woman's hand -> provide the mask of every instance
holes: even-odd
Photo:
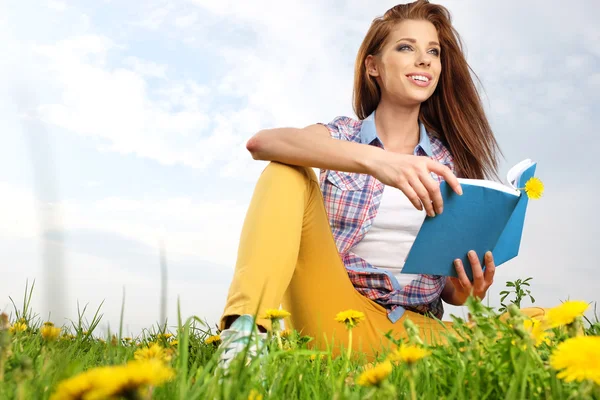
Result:
[[[432,171],[443,178],[457,194],[462,195],[462,189],[456,177],[448,167],[427,157],[396,153],[385,151],[369,166],[370,174],[386,185],[398,188],[403,192],[418,210],[422,210],[424,205],[427,215],[433,217],[436,213],[441,214],[443,210],[443,202],[438,182],[430,176]]]
[[[473,282],[470,281],[464,269],[463,262],[459,259],[455,260],[454,264],[458,277],[449,277],[447,284],[442,294],[442,298],[449,304],[458,305],[464,304],[467,299],[471,294],[481,300],[485,297],[487,291],[492,284],[495,273],[495,266],[492,253],[489,251],[484,255],[485,269],[484,273],[477,255],[472,249],[468,254],[468,258],[473,272]]]

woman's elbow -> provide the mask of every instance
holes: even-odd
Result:
[[[260,154],[262,150],[263,145],[262,144],[263,142],[261,134],[262,130],[254,135],[248,140],[246,144],[246,148],[250,153],[252,155],[253,159],[257,160],[260,159]]]

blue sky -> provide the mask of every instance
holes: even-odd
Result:
[[[354,56],[371,20],[396,3],[380,0],[377,7],[357,0],[291,2],[258,0],[253,2],[199,0],[128,2],[106,1],[5,1],[0,1],[0,116],[2,123],[0,154],[0,252],[0,310],[10,310],[8,296],[21,298],[27,280],[37,279],[33,308],[45,316],[51,303],[63,306],[53,316],[73,318],[77,301],[95,308],[104,300],[104,326],[117,327],[122,291],[126,287],[126,320],[131,333],[153,324],[159,317],[159,240],[165,241],[169,267],[169,317],[174,321],[178,296],[184,313],[216,322],[222,309],[235,260],[239,234],[254,183],[265,164],[251,160],[243,145],[258,129],[280,126],[303,126],[353,113],[350,104]],[[495,306],[505,281],[532,276],[538,305],[551,306],[569,297],[597,302],[600,273],[592,252],[600,221],[594,208],[600,182],[596,161],[600,69],[600,30],[596,20],[600,7],[594,0],[582,1],[576,9],[558,1],[441,1],[453,14],[455,25],[465,41],[468,61],[482,81],[485,106],[504,154],[500,172],[503,177],[510,166],[525,158],[534,158],[547,189],[544,199],[529,206],[520,257],[500,267],[489,300]],[[41,260],[45,253],[63,260],[65,271],[47,276]],[[41,221],[50,232],[40,234]],[[462,314],[462,308],[449,308],[450,312]]]

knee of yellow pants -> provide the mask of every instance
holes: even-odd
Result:
[[[318,183],[319,181],[313,169],[309,167],[298,166],[274,161],[270,161],[263,171],[263,174],[267,173],[272,174],[276,177],[293,180],[293,177],[311,180]]]

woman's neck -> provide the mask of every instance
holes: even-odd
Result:
[[[420,106],[413,107],[397,106],[388,101],[381,100],[377,108],[375,114],[375,124],[378,135],[383,143],[386,150],[412,154],[420,138],[418,120]]]

